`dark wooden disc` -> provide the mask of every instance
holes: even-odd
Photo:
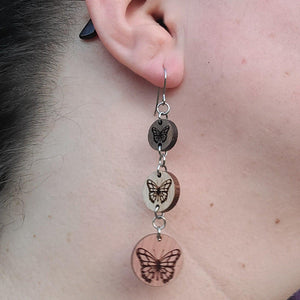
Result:
[[[176,125],[171,121],[167,119],[157,119],[151,126],[148,132],[148,140],[150,145],[153,149],[158,150],[160,144],[161,146],[161,150],[163,151],[167,151],[171,149],[176,143],[178,136],[178,131]]]
[[[158,172],[154,172],[149,176],[144,184],[143,191],[143,198],[146,205],[150,210],[155,211],[157,205],[159,205],[159,212],[165,212],[170,210],[177,204],[180,194],[180,186],[178,181],[175,175],[169,172],[160,171],[160,178],[157,173]]]
[[[161,235],[162,239],[158,242],[156,234],[150,234],[141,239],[134,248],[131,259],[133,271],[140,280],[146,284],[157,287],[158,286],[163,286],[174,280],[182,267],[183,259],[182,251],[178,243],[174,239],[167,235],[163,234]]]

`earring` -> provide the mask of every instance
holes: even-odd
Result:
[[[157,232],[144,237],[138,242],[133,251],[131,256],[132,268],[137,277],[145,283],[151,286],[163,286],[173,280],[178,274],[182,266],[183,261],[182,250],[176,241],[171,237],[160,232],[166,227],[165,212],[170,211],[176,204],[179,198],[180,190],[179,183],[175,175],[167,171],[166,163],[167,151],[171,150],[176,143],[178,135],[177,127],[168,117],[170,110],[170,106],[166,101],[166,90],[167,72],[164,68],[164,84],[161,103],[159,100],[160,88],[158,91],[156,107],[154,116],[158,112],[158,118],[151,126],[148,132],[148,140],[151,147],[158,152],[159,157],[157,169],[146,179],[143,189],[143,197],[146,207],[154,212],[154,217],[151,223]]]
[[[180,185],[175,175],[167,171],[166,163],[167,151],[171,150],[177,142],[178,132],[176,125],[168,119],[170,110],[170,106],[166,101],[166,90],[167,72],[164,67],[164,83],[161,102],[159,102],[160,92],[160,88],[158,88],[157,98],[154,115],[158,114],[158,118],[151,126],[148,132],[148,140],[151,147],[158,152],[159,157],[157,169],[146,179],[143,189],[143,196],[144,202],[147,208],[154,212],[154,216],[152,224],[156,231],[156,233],[145,236],[137,243],[132,253],[131,260],[133,270],[137,277],[145,283],[151,286],[164,286],[175,278],[178,274],[182,266],[183,262],[182,250],[176,241],[171,237],[160,232],[166,227],[165,212],[169,211],[174,208],[179,198],[180,190]],[[84,40],[90,39],[98,35],[90,19],[81,32],[79,37]]]
[[[94,38],[97,34],[91,19],[90,19],[86,25],[84,27],[80,33],[79,36],[81,39],[86,40]]]

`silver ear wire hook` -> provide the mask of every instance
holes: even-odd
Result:
[[[166,94],[166,88],[167,76],[167,72],[165,68],[164,69],[164,82],[162,98],[162,105],[165,105],[166,97],[165,92]],[[160,92],[160,88],[158,87],[157,97],[155,109],[154,114],[154,117],[158,111],[159,100]]]

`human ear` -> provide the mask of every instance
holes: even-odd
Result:
[[[182,39],[183,30],[180,30],[180,25],[176,23],[180,18],[179,10],[173,9],[171,5],[167,5],[165,0],[86,0],[87,6],[96,31],[103,44],[116,59],[137,74],[141,76],[153,84],[162,87],[164,80],[164,68],[166,69],[168,77],[167,84],[168,88],[176,87],[182,82],[184,70],[183,48]]]

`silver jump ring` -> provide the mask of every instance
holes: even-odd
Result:
[[[160,206],[158,205],[157,204],[154,211],[155,217],[155,218],[162,217],[164,217],[164,213],[163,212],[159,212]]]
[[[159,165],[163,166],[161,167],[165,166],[166,160],[166,155],[161,155],[159,159]]]
[[[158,147],[159,159],[157,169],[157,176],[159,177],[161,176],[160,169],[160,168],[164,168],[166,173],[167,171],[166,163],[167,151],[162,152],[162,147],[160,144]]]
[[[163,163],[165,163],[167,155],[167,153],[160,153],[159,161],[163,160]]]
[[[160,156],[164,156],[162,155],[167,156],[167,151],[164,151],[164,154],[162,150],[162,146],[160,143],[158,146],[158,151]]]
[[[161,164],[162,159],[163,161],[163,165],[165,165],[167,155],[167,151],[162,152],[161,148],[162,150],[162,147],[160,143],[158,147],[159,159],[159,164]]]
[[[166,226],[166,220],[163,212],[159,212],[160,206],[158,205],[156,205],[155,210],[154,212],[155,216],[153,219],[152,223],[153,227],[157,230],[157,238],[159,242],[161,239],[161,230],[163,230]],[[158,220],[163,220],[163,224],[161,225],[157,225],[156,222]]]
[[[157,105],[157,107],[156,111],[158,112],[159,116],[163,115],[167,116],[170,111],[170,105],[166,102],[163,101],[161,102]],[[160,111],[160,106],[165,106],[168,108],[164,111]]]
[[[161,176],[160,169],[163,168],[164,168],[165,172],[167,172],[167,168],[165,162],[167,161],[163,160],[162,162],[160,159],[157,167],[157,174],[159,178]]]
[[[159,211],[160,207],[158,204],[157,204],[154,211],[155,213],[155,214]]]
[[[165,166],[158,165],[157,170],[157,176],[160,177],[161,175],[160,168],[164,168],[164,171],[167,172],[167,167]]]
[[[166,220],[164,216],[162,215],[158,215],[156,218],[156,215],[153,219],[152,224],[154,228],[158,231],[159,231],[163,230],[166,226]],[[158,220],[163,220],[163,224],[161,225],[157,225],[156,222]]]

